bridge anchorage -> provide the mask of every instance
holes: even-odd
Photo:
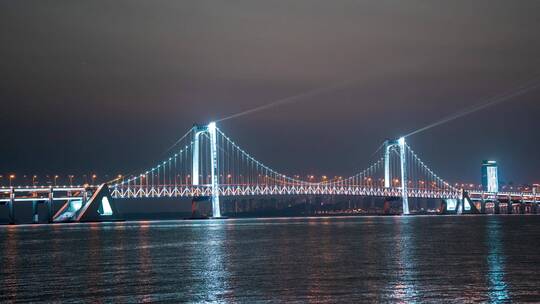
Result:
[[[403,215],[410,214],[409,199],[437,199],[443,202],[440,212],[457,214],[472,213],[482,213],[493,204],[496,211],[506,208],[506,212],[519,212],[530,209],[536,212],[540,196],[535,193],[520,193],[464,191],[453,186],[440,177],[420,159],[403,138],[385,141],[382,154],[366,168],[347,178],[338,178],[316,182],[282,174],[254,158],[218,128],[214,122],[207,125],[195,125],[181,138],[168,158],[158,162],[154,166],[100,186],[28,187],[0,188],[0,205],[9,206],[10,222],[14,222],[14,205],[19,202],[33,202],[35,216],[40,203],[48,206],[48,222],[119,220],[120,216],[114,205],[115,200],[145,198],[178,197],[191,198],[192,202],[203,200],[211,200],[213,218],[222,218],[220,197],[251,197],[296,195],[376,197],[392,200],[402,200]],[[62,200],[63,204],[57,212],[53,204]]]

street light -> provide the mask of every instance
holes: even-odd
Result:
[[[68,177],[70,181],[70,186],[74,185],[73,184],[73,181],[74,175],[68,175]]]
[[[97,176],[98,175],[94,174],[92,176],[92,185],[96,184],[95,183],[95,179],[96,181]]]
[[[54,183],[55,187],[57,184],[57,180],[59,176],[57,175],[55,175],[54,178]]]
[[[37,177],[37,175],[33,175],[32,180],[32,185],[35,186]]]
[[[16,176],[14,174],[10,174],[12,175],[9,175],[9,185],[11,188],[12,184],[12,180],[15,179]]]

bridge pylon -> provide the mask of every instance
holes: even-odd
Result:
[[[397,140],[386,140],[384,144],[384,184],[385,188],[391,188],[390,163],[390,158],[391,148],[398,147],[399,151],[401,178],[401,191],[403,214],[408,216],[409,212],[408,195],[408,190],[407,188],[408,184],[406,156],[406,144],[405,139],[406,138],[402,137]]]
[[[219,194],[218,174],[217,131],[217,127],[215,122],[212,122],[207,125],[194,125],[193,130],[194,134],[192,158],[192,184],[196,186],[200,185],[199,175],[200,163],[199,159],[200,153],[200,135],[207,134],[210,140],[210,167],[212,202],[212,217],[217,218],[221,217]]]

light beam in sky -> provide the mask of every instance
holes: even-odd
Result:
[[[357,80],[349,80],[326,87],[319,88],[302,93],[277,100],[273,102],[250,109],[227,116],[216,120],[216,122],[219,122],[236,118],[257,112],[261,111],[281,105],[293,103],[303,101],[309,98],[343,88],[357,82]]]
[[[509,101],[516,97],[527,93],[536,89],[540,87],[540,83],[538,77],[533,79],[507,93],[490,98],[470,107],[464,109],[454,114],[448,116],[440,120],[423,127],[411,132],[403,137],[408,137],[428,130],[441,125],[448,123],[452,121],[474,113],[479,111],[496,105],[505,102]]]

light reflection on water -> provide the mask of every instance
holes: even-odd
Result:
[[[226,266],[226,247],[227,240],[226,229],[226,225],[220,224],[213,226],[205,226],[203,227],[206,238],[202,240],[198,245],[194,246],[194,254],[202,258],[202,262],[196,272],[200,272],[202,279],[197,289],[199,290],[196,301],[214,302],[218,301],[224,297],[228,291],[227,284],[229,277]]]
[[[488,253],[487,258],[489,268],[488,272],[489,290],[489,301],[492,303],[507,303],[510,299],[507,284],[505,281],[505,257],[503,252],[501,225],[492,218],[488,222],[486,234],[487,234]]]
[[[540,216],[475,216],[453,217],[433,217],[293,218],[202,221],[133,222],[0,227],[0,302],[25,301],[96,302],[237,302],[252,303],[272,301],[295,303],[378,302],[487,302],[498,303],[538,300],[540,260],[536,241],[540,239]]]
[[[396,231],[394,241],[396,247],[394,251],[397,257],[397,271],[398,278],[396,283],[390,288],[394,290],[392,301],[402,303],[416,303],[417,295],[415,283],[415,260],[411,253],[415,240],[415,235],[411,226],[407,224],[411,220],[411,216],[403,219],[395,217],[395,221],[394,222]]]
[[[1,270],[1,285],[6,289],[5,293],[6,295],[4,299],[7,301],[13,301],[17,299],[18,291],[18,286],[19,280],[17,276],[17,272],[18,252],[18,230],[12,226],[3,231],[6,235],[6,239],[3,243],[4,245],[2,257]]]

